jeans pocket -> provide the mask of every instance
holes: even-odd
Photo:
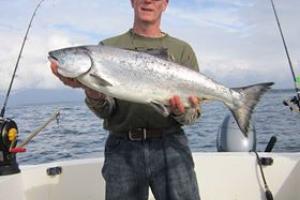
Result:
[[[110,135],[107,140],[105,146],[105,154],[110,154],[116,152],[119,147],[121,144],[121,139],[114,136]]]
[[[188,139],[185,134],[174,134],[173,136],[172,134],[172,138],[174,141],[178,146],[179,147],[188,151],[189,153],[190,151]]]
[[[173,148],[176,149],[181,152],[182,156],[183,156],[188,159],[187,160],[187,161],[192,163],[191,164],[194,168],[194,163],[191,150],[190,149],[188,139],[186,135],[184,134],[175,134],[171,136],[171,140],[173,144]]]
[[[120,138],[110,135],[109,135],[106,142],[105,147],[105,154],[103,166],[101,171],[103,176],[106,181],[108,177],[110,177],[109,173],[110,174],[111,173],[110,171],[111,165],[114,159],[118,153],[118,149],[120,148],[122,138],[121,140]]]

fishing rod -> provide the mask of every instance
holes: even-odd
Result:
[[[31,17],[31,19],[28,26],[25,36],[24,36],[20,51],[18,55],[17,61],[15,65],[14,71],[9,85],[8,91],[7,91],[4,103],[2,109],[1,108],[0,118],[3,118],[5,113],[6,108],[8,101],[8,100],[11,90],[15,77],[16,73],[19,63],[20,60],[22,55],[25,44],[26,43],[29,32],[32,25],[32,23],[37,12],[41,5],[45,0],[41,0],[36,7]]]
[[[13,153],[17,153],[26,151],[27,150],[23,147],[25,146],[35,137],[43,130],[53,121],[56,120],[58,124],[59,122],[60,112],[58,111],[56,111],[47,121],[38,128],[31,133],[29,135],[21,144],[16,147],[14,147],[17,138],[14,138],[14,139],[11,143],[9,150],[9,152]]]
[[[276,20],[280,33],[283,43],[285,51],[288,61],[290,69],[291,72],[293,77],[295,90],[297,95],[296,94],[297,101],[297,105],[300,110],[300,91],[298,87],[297,86],[297,81],[293,66],[290,56],[285,39],[281,26],[277,12],[275,5],[273,0],[270,0],[272,5],[273,10]]]

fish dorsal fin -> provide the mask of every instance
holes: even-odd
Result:
[[[112,86],[112,84],[108,81],[101,77],[95,74],[90,74],[90,76],[94,79],[97,84],[103,86],[103,87]]]
[[[126,49],[129,50],[139,52],[145,53],[159,58],[164,60],[171,61],[172,61],[168,53],[168,49],[166,48],[137,48],[133,49]]]
[[[159,58],[162,59],[170,61],[169,55],[168,53],[168,49],[166,48],[162,48],[158,49],[148,49],[143,52]]]

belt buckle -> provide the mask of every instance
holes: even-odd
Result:
[[[146,140],[147,138],[147,130],[144,128],[140,128],[136,129],[140,131],[141,129],[143,133],[142,137],[133,137],[133,134],[131,130],[129,130],[128,135],[129,139],[132,141],[139,141]]]

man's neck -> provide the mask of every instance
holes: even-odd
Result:
[[[137,34],[145,37],[158,38],[163,36],[164,35],[161,31],[160,29],[160,25],[158,24],[152,24],[138,23],[134,23],[133,30],[133,32]]]

